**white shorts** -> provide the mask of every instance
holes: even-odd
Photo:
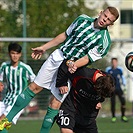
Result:
[[[63,54],[61,50],[58,49],[54,51],[43,64],[36,77],[34,81],[37,85],[47,89],[50,89],[50,87],[53,82],[57,76],[58,69],[60,65],[64,59]]]
[[[64,101],[70,90],[71,84],[70,80],[68,80],[68,87],[69,89],[67,93],[63,94],[60,93],[59,89],[55,87],[56,80],[52,83],[51,88],[51,93],[62,103]]]
[[[4,114],[6,117],[8,113],[9,113],[13,106],[9,105],[5,105],[4,102],[0,102],[0,115]],[[19,119],[20,116],[23,110],[22,110],[16,114],[12,121],[14,125],[15,124],[16,124],[18,119]]]
[[[5,109],[5,105],[1,100],[0,102],[0,117],[2,115]]]
[[[55,87],[55,83],[57,82],[55,82],[57,75],[58,69],[60,65],[64,59],[64,57],[62,51],[60,49],[56,49],[48,58],[43,64],[36,77],[34,81],[37,85],[47,89],[51,91],[51,92],[58,100],[62,102],[65,98],[67,94],[63,95],[60,94],[59,89]]]

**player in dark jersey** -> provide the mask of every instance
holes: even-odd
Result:
[[[117,95],[120,101],[121,107],[120,106],[121,114],[121,120],[124,122],[128,122],[128,118],[125,116],[126,106],[126,101],[125,97],[124,92],[122,89],[122,85],[125,86],[126,86],[126,82],[123,72],[123,68],[119,66],[118,65],[118,59],[116,58],[112,58],[111,61],[111,66],[110,66],[106,68],[106,72],[112,75],[115,81],[115,92],[113,96],[112,98],[111,96],[111,110],[112,118],[111,120],[114,124],[117,121],[115,111],[116,101],[116,97]]]
[[[106,97],[111,97],[114,91],[114,81],[111,75],[109,75],[102,71],[96,69],[92,69],[85,67],[79,68],[74,74],[70,74],[67,70],[66,62],[64,61],[61,65],[59,69],[57,79],[56,86],[58,87],[67,85],[67,81],[68,77],[71,80],[72,86],[68,95],[61,106],[59,114],[57,117],[57,123],[60,127],[62,133],[74,133],[72,132],[79,133],[98,133],[97,129],[96,120],[95,120],[98,114],[99,110],[97,107],[99,103],[103,102]]]

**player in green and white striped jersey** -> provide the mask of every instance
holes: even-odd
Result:
[[[110,46],[110,37],[107,28],[109,25],[113,25],[119,16],[119,14],[116,8],[114,7],[109,7],[105,9],[106,10],[100,12],[99,17],[94,19],[86,15],[82,15],[77,18],[68,28],[66,31],[60,34],[49,42],[41,46],[36,48],[32,48],[33,52],[32,54],[32,58],[36,59],[40,59],[44,52],[52,47],[60,45],[62,43],[60,49],[55,50],[44,63],[38,73],[38,74],[33,83],[32,82],[23,93],[17,98],[16,103],[15,103],[13,108],[7,116],[8,120],[11,121],[13,117],[16,113],[27,105],[34,96],[44,88],[50,89],[54,97],[51,101],[45,118],[40,133],[49,133],[49,131],[52,125],[54,118],[58,112],[58,110],[62,102],[66,96],[66,94],[62,95],[60,95],[59,90],[55,87],[55,83],[54,81],[57,75],[57,72],[60,65],[64,59],[70,59],[76,61],[72,64],[74,65],[69,66],[69,70],[72,74],[79,67],[86,65],[100,59],[107,54],[108,51]],[[0,120],[2,120],[5,116],[1,116]],[[25,99],[21,97],[24,95]],[[22,104],[19,103],[24,103]]]
[[[28,81],[32,82],[34,80],[35,76],[35,75],[32,70],[30,66],[20,61],[18,62],[17,66],[13,66],[13,64],[9,61],[10,62],[6,62],[2,63],[1,67],[0,76],[0,78],[1,76],[0,81],[4,80],[1,78],[5,77],[6,78],[7,86],[7,92],[5,97],[3,101],[6,105],[13,105],[13,104],[15,100],[17,95],[21,94],[21,93],[28,84]],[[11,56],[13,55],[9,56],[12,58]]]
[[[105,55],[106,55],[109,49],[111,42],[110,36],[108,31],[107,28],[103,28],[102,30],[98,29],[97,29],[94,27],[96,19],[90,17],[86,15],[80,15],[68,28],[66,31],[66,33],[67,37],[65,41],[60,48],[63,53],[65,57],[65,58],[70,59],[76,60],[86,55],[90,56],[89,57],[90,63],[101,58]],[[94,55],[91,53],[95,53]]]
[[[3,62],[0,68],[0,82],[5,81],[6,81],[7,89],[6,95],[3,100],[4,106],[5,108],[3,109],[2,107],[3,112],[1,112],[5,114],[9,112],[16,100],[18,95],[22,93],[22,92],[26,87],[29,83],[33,81],[35,77],[35,75],[32,70],[30,66],[20,61],[21,54],[22,48],[19,44],[15,43],[10,43],[8,47],[9,56],[11,61]],[[17,124],[16,123],[16,122],[22,111],[15,117],[14,116],[13,123]],[[1,113],[0,115],[2,115]]]

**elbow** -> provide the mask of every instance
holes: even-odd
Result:
[[[84,59],[87,65],[89,62],[89,57],[86,55],[84,58]]]

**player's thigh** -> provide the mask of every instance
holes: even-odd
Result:
[[[64,58],[61,51],[59,50],[55,50],[43,64],[40,69],[34,81],[37,85],[42,87],[45,88],[50,89],[51,83],[53,82],[57,75],[57,71],[60,65],[64,59]]]
[[[61,133],[74,133],[71,129],[61,128]]]

